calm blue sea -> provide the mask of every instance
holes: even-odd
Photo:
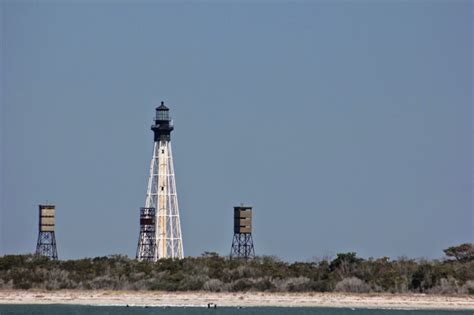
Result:
[[[142,307],[94,306],[62,305],[0,305],[0,315],[20,314],[27,315],[77,315],[81,314],[104,315],[110,314],[119,315],[152,314],[161,314],[178,315],[182,314],[237,315],[245,315],[280,314],[305,315],[309,314],[324,315],[410,315],[473,315],[473,311],[417,310],[387,310],[377,309],[317,308],[288,308],[266,307],[253,307],[247,308],[223,307],[215,309],[211,309],[195,307],[178,307],[170,308],[156,307],[146,308]]]

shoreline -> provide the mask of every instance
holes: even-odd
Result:
[[[221,307],[321,307],[336,308],[417,309],[474,310],[474,295],[445,295],[373,293],[365,294],[343,293],[322,293],[318,292],[298,293],[241,292],[235,292],[215,293],[199,291],[193,292],[133,291],[90,290],[60,290],[56,291],[36,290],[0,290],[0,304],[59,304],[105,306],[137,306],[142,307],[146,306],[153,307],[206,307],[209,302]]]

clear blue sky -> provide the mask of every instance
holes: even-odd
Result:
[[[155,107],[163,100],[171,109],[176,128],[172,136],[184,242],[185,256],[195,256],[207,251],[229,254],[232,235],[232,207],[242,202],[255,206],[254,240],[257,254],[276,255],[286,260],[302,260],[353,250],[363,257],[378,256],[442,257],[442,248],[473,240],[473,152],[472,148],[473,64],[473,6],[471,1],[349,1],[265,4],[261,3],[110,3],[106,2],[44,3],[29,1],[1,1],[1,254],[34,252],[37,235],[37,204],[47,201],[57,204],[57,239],[60,259],[121,253],[134,256],[138,238],[138,208],[144,204],[152,138],[150,128]]]

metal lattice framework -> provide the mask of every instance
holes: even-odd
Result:
[[[230,255],[231,259],[244,259],[246,260],[255,258],[255,254],[252,236],[252,234],[248,233],[234,233],[231,250],[231,254]]]
[[[40,231],[39,233],[36,250],[36,254],[42,255],[50,258],[56,260],[58,259],[57,250],[56,245],[55,234],[54,230],[53,232]]]
[[[136,258],[140,260],[153,261],[155,258],[156,241],[155,240],[155,208],[140,208],[140,231],[139,242],[138,244]]]
[[[173,125],[168,113],[169,109],[163,103],[156,110],[155,124],[151,127],[154,132],[154,141],[153,154],[150,165],[150,172],[147,189],[145,208],[156,208],[155,221],[155,242],[154,261],[163,258],[182,259],[184,256],[180,220],[172,152],[170,138],[170,134],[173,129]],[[145,247],[139,245],[137,252],[137,257],[140,261],[145,255]]]

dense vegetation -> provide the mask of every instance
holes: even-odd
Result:
[[[248,262],[228,259],[213,253],[206,253],[196,258],[189,257],[182,260],[161,260],[157,263],[141,262],[122,256],[112,256],[63,261],[53,261],[43,257],[31,255],[9,255],[0,257],[0,289],[102,289],[125,290],[153,290],[182,291],[186,290],[227,291],[262,291],[285,292],[317,291],[372,292],[416,292],[446,294],[462,293],[474,294],[474,244],[463,244],[445,249],[447,258],[441,261],[416,260],[404,258],[393,260],[385,257],[377,259],[364,259],[357,257],[355,253],[343,253],[331,260],[321,260],[313,262],[303,262],[287,263],[272,257],[260,257]]]

